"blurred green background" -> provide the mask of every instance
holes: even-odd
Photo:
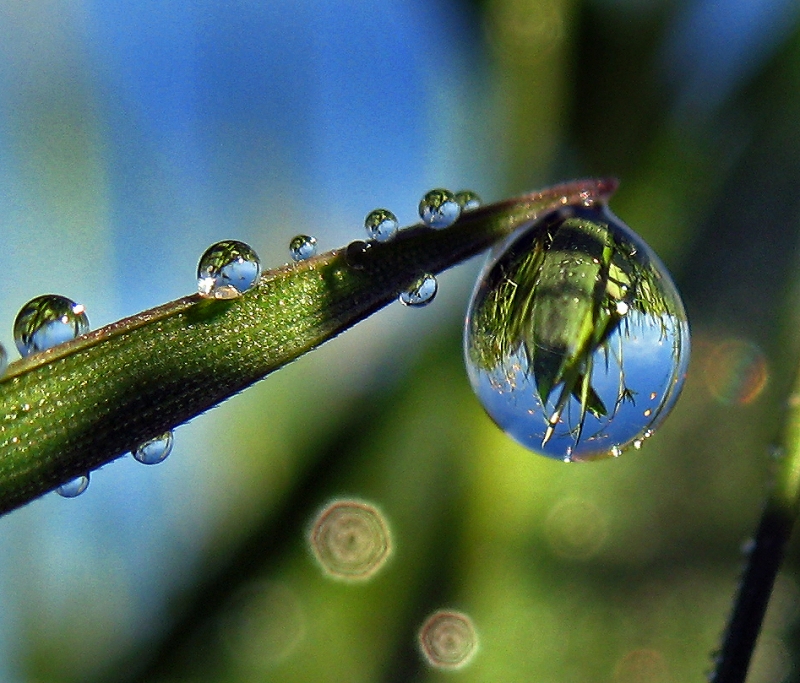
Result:
[[[495,681],[661,683],[702,680],[726,619],[742,560],[740,548],[754,528],[770,473],[771,446],[800,353],[800,28],[795,0],[465,0],[105,2],[0,1],[0,192],[1,342],[12,350],[11,325],[19,306],[36,295],[55,291],[85,304],[94,327],[193,291],[196,260],[209,243],[224,238],[244,239],[270,268],[288,260],[287,241],[298,232],[314,233],[325,250],[362,236],[363,215],[378,205],[392,209],[404,224],[414,222],[417,201],[431,186],[470,187],[488,202],[577,176],[616,175],[622,184],[610,207],[660,254],[684,295],[693,333],[693,356],[686,388],[672,416],[642,450],[611,461],[567,466],[524,451],[493,426],[471,393],[461,359],[461,327],[478,260],[441,277],[437,301],[420,311],[394,306],[176,432],[176,450],[163,464],[150,469],[125,458],[93,474],[89,490],[74,501],[47,496],[0,520],[0,680],[13,682],[122,681]],[[308,524],[321,505],[345,495],[379,504],[391,527],[395,548],[390,564],[365,585],[340,584],[323,577],[306,546]],[[800,681],[800,548],[795,544],[781,573],[749,682]],[[427,615],[440,607],[467,612],[479,633],[480,650],[468,668],[443,674],[426,666],[416,647],[416,632]]]

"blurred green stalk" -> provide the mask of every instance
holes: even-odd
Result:
[[[749,543],[748,558],[719,654],[716,659],[716,668],[710,678],[713,683],[744,683],[775,581],[783,559],[800,506],[800,373],[797,374],[793,391],[789,397],[782,435],[779,443],[777,473],[754,537]]]

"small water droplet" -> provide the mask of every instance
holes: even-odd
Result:
[[[217,243],[208,248],[200,258],[197,271],[199,293],[204,297],[219,299],[231,299],[236,298],[253,287],[258,281],[261,270],[260,259],[252,248],[243,242],[232,240],[226,240]]]
[[[362,581],[370,578],[385,564],[392,551],[389,528],[383,516],[375,506],[361,501],[351,500],[337,500],[326,506],[316,517],[309,535],[310,546],[323,571],[332,578],[348,581]]]
[[[16,346],[23,357],[48,349],[73,339],[89,330],[89,323],[84,306],[62,296],[56,295],[43,295],[33,299],[23,306],[16,318],[13,329]]]
[[[420,629],[418,639],[420,649],[427,662],[433,667],[441,669],[459,669],[467,665],[473,659],[478,647],[478,640],[476,630],[469,616],[460,612],[449,610],[439,610],[430,615],[425,621]]]
[[[365,220],[365,227],[368,237],[379,242],[386,242],[392,239],[397,233],[399,226],[396,216],[391,212],[385,209],[380,208],[374,210],[368,214]]]
[[[399,300],[404,305],[409,306],[422,307],[432,302],[435,297],[438,290],[438,284],[436,279],[433,275],[427,274],[418,279],[408,290],[400,293]]]
[[[360,240],[356,240],[347,245],[345,252],[345,260],[350,267],[357,270],[364,269],[366,262],[366,258],[372,246],[368,243]]]
[[[58,487],[55,491],[61,496],[67,498],[73,498],[82,494],[87,488],[89,484],[89,474],[81,475]]]
[[[470,190],[463,190],[455,193],[455,199],[461,207],[462,212],[473,210],[480,207],[482,202],[478,194]]]
[[[459,218],[461,211],[461,207],[453,194],[449,191],[445,189],[434,189],[424,195],[419,205],[419,214],[425,224],[432,228],[438,229],[442,229],[451,225]]]
[[[139,445],[133,452],[133,457],[138,461],[144,464],[150,465],[159,463],[166,459],[171,452],[173,447],[173,431],[168,431]]]
[[[315,237],[301,234],[296,236],[290,241],[289,248],[291,258],[295,261],[299,262],[310,258],[316,254],[317,248],[317,241]]]
[[[689,330],[683,305],[666,269],[647,245],[602,204],[589,207],[565,207],[535,222],[529,229],[508,239],[484,270],[473,293],[465,328],[465,359],[473,388],[492,419],[517,441],[541,454],[563,460],[589,460],[616,455],[647,438],[670,411],[682,388],[689,360]]]
[[[0,377],[4,374],[7,368],[8,364],[8,355],[4,346],[4,345],[0,344]]]

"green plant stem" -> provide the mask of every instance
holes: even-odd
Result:
[[[722,645],[711,680],[715,683],[744,683],[775,580],[782,562],[800,506],[800,374],[797,375],[793,392],[789,400],[780,442],[778,467],[776,476],[754,537],[750,545],[749,555]]]
[[[617,186],[614,180],[588,180],[565,184],[468,212],[450,228],[436,231],[420,225],[401,231],[395,240],[384,244],[374,243],[356,261],[341,249],[264,273],[257,287],[235,300],[211,300],[192,295],[128,318],[11,365],[0,383],[0,513],[6,512],[135,448],[139,444],[185,422],[336,335],[392,301],[425,273],[435,274],[482,251],[552,209],[568,204],[607,199]]]

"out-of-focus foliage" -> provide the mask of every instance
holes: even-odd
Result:
[[[269,266],[288,259],[287,240],[298,232],[314,233],[324,249],[361,235],[362,216],[381,204],[411,223],[418,198],[431,186],[470,187],[491,200],[573,176],[616,174],[623,182],[611,208],[656,250],[678,280],[693,330],[693,357],[686,388],[672,416],[641,451],[595,464],[565,465],[522,451],[492,425],[471,394],[461,360],[460,326],[469,288],[467,274],[442,279],[438,299],[424,310],[389,310],[176,433],[176,449],[165,463],[149,470],[126,460],[95,474],[89,490],[75,501],[44,499],[0,521],[0,678],[11,681],[420,681],[424,680],[661,683],[700,679],[722,630],[740,563],[739,547],[755,524],[769,469],[769,447],[799,351],[800,34],[796,4],[786,1],[507,0],[376,3],[373,9],[310,1],[305,3],[100,4],[7,3],[0,26],[0,262],[8,274],[0,309],[8,331],[17,307],[50,288],[83,302],[94,325],[192,290],[195,260],[212,241],[231,237],[251,243]],[[337,583],[323,576],[306,546],[309,521],[325,503],[342,495],[374,502],[386,514],[396,546],[388,566],[365,584]],[[796,548],[780,578],[750,681],[785,681],[800,652],[794,625],[800,606]],[[431,670],[417,651],[416,631],[429,612],[453,608],[472,617],[481,645],[471,665],[456,673]]]

